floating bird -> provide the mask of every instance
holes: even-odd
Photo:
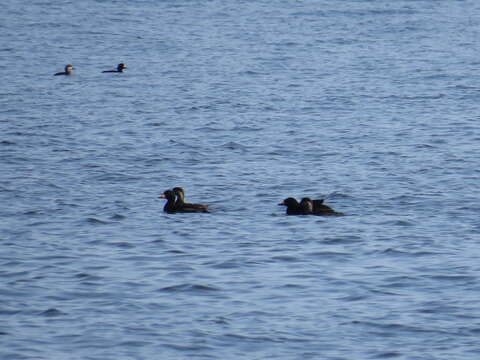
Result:
[[[115,70],[107,70],[101,72],[103,73],[122,73],[125,68],[126,70],[127,66],[125,64],[121,63],[117,65],[117,69]]]
[[[283,202],[278,204],[278,205],[287,207],[286,214],[289,215],[326,215],[324,216],[333,215],[344,215],[340,212],[337,212],[330,207],[323,204],[324,200],[323,199],[317,200],[313,200],[307,197],[303,198],[300,203],[295,199],[290,197],[284,200]]]
[[[65,71],[63,72],[58,72],[54,74],[54,76],[63,75],[71,75],[73,74],[73,70],[75,69],[72,64],[67,64],[65,67]]]
[[[164,212],[171,213],[208,213],[208,205],[199,204],[185,203],[185,191],[181,188],[177,187],[172,190],[167,190],[162,194],[158,197],[167,199],[167,202],[164,207]]]

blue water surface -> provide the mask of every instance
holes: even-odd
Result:
[[[480,355],[479,255],[480,99],[479,53],[480,3],[473,0],[360,0],[158,1],[148,0],[84,1],[4,0],[0,16],[0,220],[0,358],[5,360],[256,359],[322,359],[477,360]],[[345,217],[287,216],[278,203],[288,196],[321,198]],[[165,214],[159,194],[175,186],[185,187],[188,201],[210,204],[211,214]],[[77,68],[73,76],[52,76],[70,62]],[[122,62],[129,66],[124,74],[102,73]]]

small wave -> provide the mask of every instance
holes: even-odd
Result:
[[[123,341],[116,344],[116,346],[131,348],[144,348],[144,347],[152,345],[152,343],[151,342],[143,341],[135,341],[129,340],[131,341]]]
[[[404,354],[398,352],[392,351],[386,351],[388,352],[383,352],[373,356],[373,358],[378,359],[390,359],[400,357]]]
[[[183,142],[176,140],[170,139],[169,142],[171,145],[184,149],[197,149],[197,150],[201,148],[201,146],[193,144],[194,143]]]
[[[72,260],[77,259],[77,258],[73,256],[59,255],[48,255],[46,256],[42,256],[34,257],[35,260]]]
[[[214,108],[214,106],[212,105],[199,105],[195,106],[195,105],[189,108],[190,111],[195,111],[210,110]]]
[[[235,126],[232,130],[232,131],[239,132],[254,132],[262,130],[263,129],[259,127],[247,126]]]
[[[40,215],[44,214],[44,212],[40,210],[28,210],[23,213],[23,215],[30,216]]]
[[[93,280],[100,280],[101,278],[101,277],[94,275],[93,275],[86,273],[79,273],[75,275],[74,276],[74,277],[79,279],[86,280],[84,279]]]
[[[4,273],[2,270],[1,275],[1,277],[4,278],[14,278],[27,276],[31,273],[29,271],[25,271],[9,272],[5,271]]]
[[[157,127],[163,126],[167,123],[165,122],[153,122],[145,124],[148,126]]]
[[[0,310],[0,315],[14,315],[20,313],[20,310],[1,309]]]
[[[462,282],[467,281],[473,281],[477,278],[476,277],[467,275],[433,275],[428,277],[432,278],[431,279],[443,281],[451,281],[455,282],[460,281]]]
[[[418,96],[400,95],[389,95],[382,97],[382,99],[393,100],[397,101],[398,100],[417,101],[432,100],[436,100],[441,99],[445,97],[445,94],[441,93],[437,94],[427,95]]]
[[[152,240],[151,243],[156,244],[161,244],[166,242],[165,239],[159,238],[158,239]]]
[[[251,106],[247,103],[235,103],[231,105],[233,106],[231,107],[236,108],[248,108]]]
[[[251,70],[248,70],[244,71],[238,72],[238,75],[243,76],[257,76],[264,75],[264,73],[256,71]]]
[[[226,336],[224,337],[229,337],[234,339],[236,340],[240,340],[250,342],[260,342],[258,343],[272,342],[276,343],[283,342],[283,340],[279,339],[275,339],[271,337],[265,336],[258,336],[246,335],[230,333],[228,333],[224,335]]]
[[[288,283],[278,287],[278,288],[285,289],[304,289],[308,287],[304,285]]]
[[[217,128],[209,126],[203,126],[205,127],[200,127],[195,129],[196,132],[209,132],[207,133],[220,132],[225,131],[225,129],[221,128]]]
[[[102,225],[109,224],[109,222],[95,218],[91,217],[90,217],[86,219],[86,222],[95,225]]]
[[[406,227],[412,227],[416,225],[413,222],[405,220],[395,220],[393,221],[389,221],[382,224],[384,225],[388,225]]]
[[[108,244],[115,247],[124,248],[133,248],[136,246],[127,242],[113,242]]]
[[[355,320],[351,322],[353,324],[362,325],[374,328],[380,330],[382,334],[386,334],[383,336],[388,336],[387,332],[394,331],[395,333],[399,332],[420,333],[443,334],[449,334],[449,332],[444,330],[427,328],[423,328],[418,326],[406,325],[394,323],[382,323],[366,321],[361,321]]]
[[[136,176],[120,173],[107,173],[96,176],[93,180],[97,181],[106,182],[121,182],[128,181],[139,180],[140,178]]]
[[[182,345],[167,343],[166,343],[162,345],[164,346],[175,350],[184,351],[190,351],[197,352],[207,350],[211,351],[212,349],[213,351],[212,347],[203,345],[192,345],[190,346],[186,345]]]
[[[242,266],[237,262],[239,261],[235,259],[233,260],[229,260],[213,265],[212,268],[221,269],[227,269],[238,268]]]
[[[184,251],[179,249],[171,249],[173,250],[169,250],[168,253],[179,255],[184,255],[188,253]]]
[[[245,151],[249,148],[248,147],[238,143],[234,142],[230,142],[223,144],[219,147],[233,150],[240,150]]]
[[[382,250],[379,252],[386,254],[400,255],[409,254],[408,252],[402,251],[395,249],[391,248],[387,248],[387,249]]]
[[[218,316],[212,320],[214,323],[219,324],[228,324],[231,322],[228,319],[222,316]]]
[[[378,251],[384,254],[398,256],[410,256],[419,257],[424,256],[437,255],[437,254],[433,252],[423,251],[412,251],[414,252],[408,251],[403,251],[396,249],[392,248],[388,248],[386,249]]]
[[[179,284],[181,285],[176,285],[164,287],[158,290],[159,291],[164,292],[181,293],[185,293],[183,292],[198,294],[208,292],[214,292],[220,290],[218,289],[210,286],[194,284]]]
[[[297,262],[301,260],[297,257],[295,256],[283,255],[279,255],[281,256],[276,256],[272,257],[272,260],[278,260],[286,262]]]
[[[320,252],[314,252],[306,254],[307,256],[312,257],[318,257],[323,259],[334,258],[338,257],[343,258],[351,256],[351,254],[342,252],[318,251]]]
[[[406,282],[410,282],[415,281],[416,278],[415,277],[402,275],[403,276],[394,276],[386,278],[386,280],[388,283],[395,282],[402,282],[400,281]]]
[[[349,296],[340,297],[336,299],[339,300],[349,302],[361,301],[366,299],[368,297],[364,295],[347,295]]]
[[[415,145],[416,148],[421,149],[434,149],[435,147],[435,146],[428,144],[419,144]]]
[[[463,85],[455,85],[454,88],[461,89],[478,89],[476,90],[480,89],[480,87],[475,86]]]
[[[59,310],[54,308],[51,308],[44,311],[39,315],[42,315],[48,317],[54,317],[63,315],[66,313],[64,313]]]
[[[412,283],[410,282],[393,282],[386,285],[384,285],[384,287],[394,289],[399,289],[410,288],[412,287]]]
[[[329,244],[350,244],[360,242],[362,241],[362,237],[353,235],[349,235],[351,236],[339,237],[328,237],[322,240],[322,243]]]

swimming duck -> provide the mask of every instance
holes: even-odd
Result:
[[[73,70],[75,69],[72,64],[67,64],[65,67],[65,71],[63,72],[58,72],[54,74],[54,76],[63,75],[71,75],[73,74]]]
[[[179,187],[174,187],[176,188],[171,189],[176,196],[175,208],[176,206],[177,211],[186,212],[210,212],[208,211],[208,207],[207,205],[191,203],[186,203],[185,200],[185,192],[183,188]]]
[[[286,199],[281,203],[277,205],[287,206],[286,215],[326,215],[324,216],[332,215],[344,215],[340,212],[337,212],[327,205],[323,204],[324,199],[317,200],[313,200],[307,197],[303,198],[300,203],[295,199],[290,197]]]
[[[305,215],[312,214],[314,210],[313,211],[314,207],[313,202],[311,199],[307,198],[302,198],[300,202],[299,207],[303,215]]]
[[[127,66],[123,63],[121,63],[117,65],[117,69],[115,70],[107,70],[101,72],[103,73],[122,73],[124,69],[127,69]]]
[[[176,191],[171,190],[167,190],[158,197],[161,198],[167,199],[167,202],[163,208],[164,212],[171,213],[205,213],[209,212],[207,205],[185,203],[183,199],[184,199],[184,190],[180,188],[175,188]]]

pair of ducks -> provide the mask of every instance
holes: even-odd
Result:
[[[289,197],[282,202],[277,205],[282,206],[287,206],[286,215],[322,215],[326,216],[337,215],[344,215],[343,213],[335,211],[330,207],[324,204],[323,205],[324,199],[315,200],[305,197],[301,199],[300,204],[295,198]]]
[[[179,187],[175,187],[175,188],[167,190],[162,194],[159,197],[167,200],[163,210],[168,213],[208,213],[208,206],[201,204],[185,203],[185,192],[183,188]]]
[[[72,64],[67,64],[65,67],[65,71],[63,72],[59,72],[55,74],[54,75],[54,76],[63,75],[72,75],[75,69]],[[119,65],[118,63],[116,70],[106,70],[101,72],[104,73],[109,73],[113,72],[115,73],[119,73],[124,72],[122,71],[128,67],[125,64],[121,63]]]
[[[327,205],[323,204],[324,200],[313,200],[307,197],[303,198],[300,203],[295,199],[291,197],[285,199],[282,203],[277,205],[287,206],[286,215],[344,215],[340,212],[337,212]],[[179,187],[175,187],[175,188],[167,190],[162,194],[159,197],[167,200],[163,210],[168,213],[209,213],[208,205],[187,203],[185,201],[185,192],[183,188]]]

